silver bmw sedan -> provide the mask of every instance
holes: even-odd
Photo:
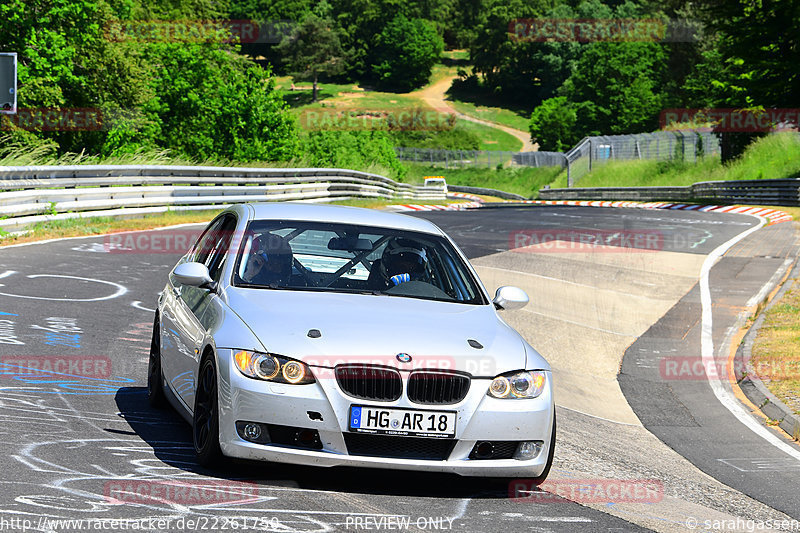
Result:
[[[360,208],[284,203],[234,205],[215,218],[170,273],[158,302],[149,359],[148,396],[154,406],[172,405],[192,426],[195,452],[201,465],[213,465],[228,457],[321,466],[350,466],[448,472],[469,476],[524,477],[543,482],[553,460],[556,428],[551,367],[497,312],[525,306],[529,297],[517,287],[500,287],[492,299],[457,245],[434,224],[414,217]]]

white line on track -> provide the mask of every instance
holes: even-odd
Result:
[[[27,278],[32,279],[43,278],[47,277],[54,278],[72,279],[109,285],[118,289],[113,294],[106,296],[94,298],[64,298],[44,297],[25,295],[20,295],[1,292],[0,295],[19,298],[55,301],[78,302],[92,302],[112,299],[120,296],[126,293],[128,289],[120,284],[114,282],[98,279],[67,275],[45,274],[35,274],[26,276]]]
[[[765,225],[766,219],[759,218],[759,224],[741,233],[719,246],[710,253],[702,265],[700,283],[702,314],[701,350],[703,363],[706,368],[716,367],[714,348],[712,324],[712,302],[709,283],[709,276],[711,269],[718,259],[729,249],[744,238],[758,230]],[[753,417],[735,397],[731,392],[725,389],[718,375],[711,376],[717,373],[707,373],[707,378],[713,392],[720,403],[744,425],[772,445],[796,459],[800,461],[800,450],[783,441]]]
[[[131,304],[134,308],[145,311],[150,312],[155,312],[155,310],[143,306],[141,301],[133,301]]]

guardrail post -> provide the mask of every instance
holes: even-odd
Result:
[[[568,156],[565,153],[564,156],[566,161],[567,175],[568,188],[572,188],[573,184],[571,173],[571,163]]]
[[[588,143],[589,145],[588,167],[588,171],[591,172],[592,168],[592,154],[593,150],[592,141],[590,138]]]

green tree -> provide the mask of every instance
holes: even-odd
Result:
[[[18,52],[18,103],[20,108],[78,108],[135,107],[147,101],[152,95],[147,86],[147,75],[124,44],[106,40],[103,35],[104,24],[114,14],[105,2],[88,0],[8,0],[0,4],[0,50]],[[54,140],[65,150],[79,151],[85,148],[91,150],[102,142],[105,133],[101,131],[83,131],[73,132],[46,131],[36,133],[40,137]]]
[[[452,35],[465,33],[457,28],[458,22],[456,18],[460,13],[456,0],[331,0],[333,16],[342,31],[342,43],[348,54],[348,75],[355,79],[370,80],[374,78],[373,66],[379,63],[375,57],[378,36],[395,16],[402,15],[408,19],[423,19],[431,22],[438,32]],[[478,4],[483,0],[465,0]]]
[[[800,0],[705,0],[698,3],[700,12],[710,34],[713,48],[706,48],[703,59],[686,85],[694,95],[702,94],[702,85],[706,86],[709,93],[705,100],[716,107],[751,108],[761,107],[770,108],[795,107],[800,99],[800,75],[796,66],[800,63]],[[765,133],[731,132],[719,132],[723,161],[729,161],[739,156],[753,140]]]
[[[312,103],[317,101],[317,93],[318,79],[320,75],[334,75],[340,73],[344,70],[344,53],[337,33],[333,26],[333,20],[321,18],[312,12],[305,19],[293,32],[290,36],[286,36],[277,48],[295,79],[313,81]]]
[[[398,91],[408,91],[425,84],[429,79],[434,65],[438,62],[444,47],[444,43],[431,22],[421,19],[409,19],[401,14],[394,17],[377,37],[374,56],[373,71],[380,86]]]
[[[572,74],[558,92],[575,105],[577,134],[588,135],[621,134],[651,131],[658,127],[658,120],[667,98],[664,92],[667,53],[660,44],[644,42],[598,42],[586,46]]]
[[[530,122],[531,142],[538,142],[540,150],[551,151],[565,151],[572,147],[580,139],[575,130],[577,116],[574,108],[566,97],[561,96],[547,99],[533,111]]]
[[[280,97],[274,90],[270,71],[262,70],[240,56],[232,45],[224,43],[224,35],[212,36],[205,42],[156,42],[137,38],[107,37],[109,23],[115,20],[182,20],[200,16],[218,17],[217,3],[210,0],[175,0],[165,3],[131,0],[110,4],[103,0],[10,0],[0,5],[0,48],[19,51],[19,107],[74,108],[99,109],[104,128],[88,131],[35,132],[38,138],[57,140],[60,150],[107,155],[150,148],[166,148],[199,158],[223,158],[239,160],[270,160],[291,158],[297,154],[297,131]]]
[[[797,67],[800,63],[800,0],[765,0],[756,2],[749,0],[704,0],[698,4],[709,31],[714,33],[720,60],[724,66],[714,82],[727,92],[726,100],[718,103],[733,106],[745,106],[760,105],[767,107],[784,107],[795,106],[800,99],[800,74]]]

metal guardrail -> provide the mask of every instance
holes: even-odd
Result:
[[[526,200],[527,198],[521,195],[489,188],[452,185],[448,184],[448,191],[472,194],[478,194],[497,197],[499,198],[511,200]]]
[[[162,166],[115,166],[72,166],[0,167],[0,218],[0,229],[17,229],[45,220],[110,215],[133,215],[170,209],[177,210],[212,209],[238,202],[288,200],[311,201],[326,201],[356,198],[401,198],[415,200],[444,201],[444,190],[402,184],[380,175],[344,169],[272,169],[220,167]]]
[[[761,205],[800,206],[800,177],[790,179],[776,179],[700,182],[684,187],[618,187],[547,189],[539,190],[539,199],[546,200],[606,200],[691,202],[702,202],[732,204]]]

